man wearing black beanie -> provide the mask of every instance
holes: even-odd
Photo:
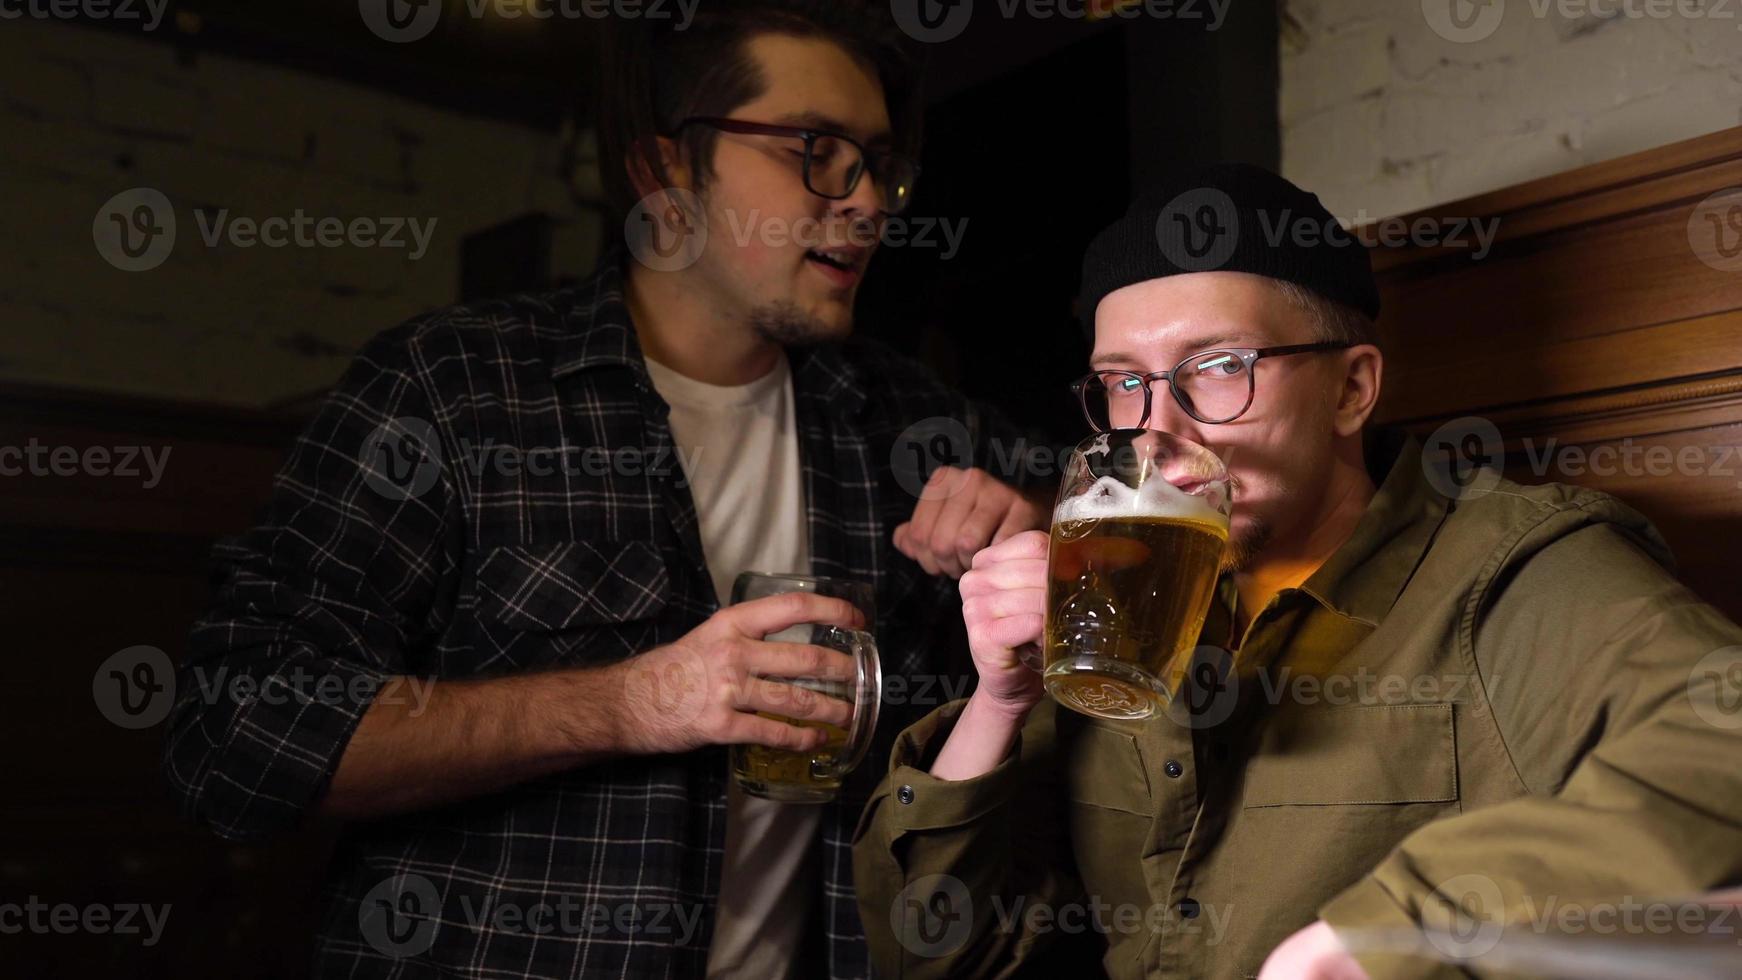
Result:
[[[1094,341],[1089,374],[1077,383],[1091,427],[1161,429],[1213,449],[1232,473],[1234,508],[1222,575],[1183,695],[1143,722],[1093,720],[1056,705],[1015,650],[1041,640],[1046,613],[1048,534],[1022,533],[977,553],[960,589],[980,682],[970,698],[944,706],[902,733],[854,839],[858,900],[880,976],[998,976],[1038,967],[1087,939],[1108,976],[1279,980],[1493,975],[1512,929],[1553,933],[1569,921],[1540,913],[1570,900],[1591,922],[1653,896],[1692,895],[1734,882],[1742,855],[1734,814],[1742,800],[1742,709],[1725,708],[1707,675],[1742,667],[1742,630],[1675,582],[1665,542],[1640,514],[1604,493],[1558,484],[1525,487],[1408,439],[1367,437],[1384,370],[1373,324],[1380,305],[1365,251],[1311,195],[1256,167],[1222,165],[1189,176],[1139,201],[1088,248],[1081,307]],[[1465,444],[1441,430],[1429,446]]]

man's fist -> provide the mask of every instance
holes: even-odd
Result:
[[[1042,642],[1046,609],[1048,533],[1027,530],[975,554],[972,567],[960,581],[964,621],[979,681],[975,696],[986,698],[993,706],[1016,715],[1025,715],[1044,692],[1040,673],[1022,661],[1017,651],[1022,645]]]
[[[972,564],[976,552],[1020,532],[1048,527],[1050,516],[1049,502],[1025,495],[983,470],[943,466],[932,474],[909,521],[895,528],[892,543],[903,554],[917,561],[929,574],[960,578]]]
[[[813,719],[846,728],[851,718],[851,703],[782,681],[803,678],[853,684],[856,668],[852,657],[830,648],[808,644],[764,641],[763,637],[799,624],[815,623],[858,629],[866,628],[861,611],[847,600],[797,592],[761,598],[724,608],[681,638],[609,668],[621,673],[622,703],[605,707],[620,714],[623,734],[637,753],[678,753],[709,744],[755,744],[801,752],[819,749],[828,736],[822,729],[802,727],[760,716],[764,712],[797,719]]]

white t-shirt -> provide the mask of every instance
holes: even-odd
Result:
[[[721,605],[729,604],[732,584],[741,571],[810,573],[808,532],[790,370],[784,353],[772,372],[746,385],[722,387],[695,381],[649,359],[647,367],[655,389],[671,407],[669,423],[696,508],[706,563]],[[822,808],[813,805],[784,804],[748,796],[728,777],[727,828],[715,930],[708,956],[707,977],[796,980],[795,963],[817,875],[811,860]]]

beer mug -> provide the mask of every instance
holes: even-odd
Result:
[[[1212,452],[1190,441],[1153,430],[1121,429],[1092,436],[1074,449],[1065,468],[1050,535],[1043,675],[1046,690],[1059,704],[1084,714],[1111,719],[1142,719],[1163,708],[1178,694],[1215,590],[1227,542],[1231,507],[1229,473]]]
[[[818,624],[800,624],[764,637],[766,641],[808,643],[841,651],[855,659],[855,677],[852,683],[812,678],[778,680],[852,702],[852,711],[847,729],[815,720],[790,718],[763,711],[762,716],[802,727],[824,729],[828,736],[823,746],[811,752],[798,752],[759,745],[735,745],[730,752],[733,777],[743,791],[762,798],[791,803],[823,803],[835,798],[844,777],[862,761],[875,731],[882,691],[880,660],[874,640],[869,632]],[[732,605],[767,596],[800,590],[849,600],[861,610],[867,624],[875,623],[873,590],[867,584],[805,575],[744,572],[734,582]]]

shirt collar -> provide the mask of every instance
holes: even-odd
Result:
[[[1369,466],[1376,471],[1390,457],[1390,468],[1348,540],[1305,581],[1300,590],[1334,612],[1372,626],[1378,626],[1414,573],[1447,514],[1448,500],[1429,485],[1421,460],[1421,445],[1415,437],[1380,430],[1368,441]]]
[[[592,278],[574,288],[573,299],[551,353],[551,378],[558,379],[589,369],[612,366],[629,368],[646,388],[652,387],[624,294],[622,264],[626,257],[620,248],[606,253]],[[800,401],[813,401],[849,414],[857,413],[867,402],[867,390],[840,344],[826,344],[813,347],[788,349],[795,395]]]
[[[614,249],[602,258],[592,278],[574,287],[572,299],[551,352],[551,378],[558,379],[589,369],[611,366],[628,367],[647,383],[644,358],[634,331],[624,295],[621,269],[622,253]]]

